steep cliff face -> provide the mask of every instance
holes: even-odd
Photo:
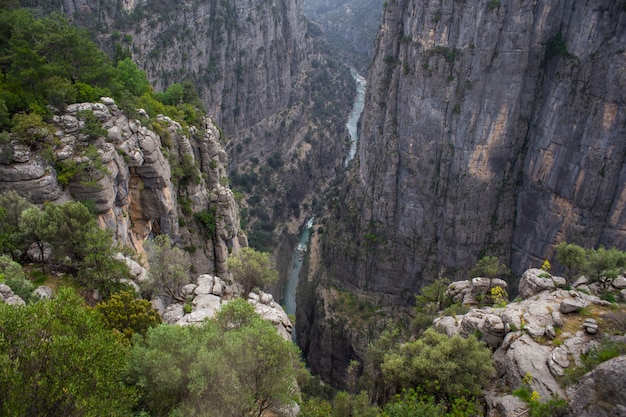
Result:
[[[338,199],[325,228],[322,280],[385,305],[409,305],[420,286],[440,276],[459,279],[485,253],[509,262],[514,274],[552,257],[555,243],[565,240],[589,247],[601,244],[626,248],[626,169],[626,87],[626,3],[622,1],[525,1],[511,0],[473,2],[455,1],[427,2],[395,0],[387,3],[377,42],[377,52],[369,76],[365,107],[361,121],[359,160],[344,186],[345,199]],[[305,303],[309,316],[322,326],[329,313]],[[330,352],[308,351],[310,357],[330,356]]]
[[[0,166],[0,191],[15,190],[37,204],[52,202],[60,203],[70,200],[85,201],[92,204],[102,226],[113,230],[115,238],[121,244],[132,248],[139,254],[143,253],[142,243],[151,236],[164,233],[186,248],[191,255],[196,272],[204,273],[209,272],[222,273],[226,271],[225,262],[229,252],[247,244],[246,237],[239,227],[239,210],[231,190],[219,181],[227,177],[225,166],[227,162],[226,153],[221,147],[219,130],[210,121],[199,129],[194,127],[187,132],[176,122],[160,115],[153,121],[128,118],[111,99],[105,98],[102,103],[72,104],[63,112],[54,116],[55,146],[46,157],[14,143],[9,144],[11,157]],[[202,212],[213,213],[214,229],[210,234],[193,215]],[[86,129],[85,113],[95,115],[99,129],[98,135]],[[157,126],[161,127],[161,137],[146,126]]]
[[[298,218],[303,203],[322,187],[341,165],[348,135],[344,124],[345,116],[349,111],[355,87],[348,71],[330,56],[321,32],[307,21],[302,13],[300,1],[284,0],[253,1],[195,0],[180,2],[145,0],[106,5],[89,0],[83,4],[76,1],[63,2],[62,9],[72,14],[73,19],[97,32],[100,44],[113,55],[128,49],[140,67],[146,71],[156,90],[163,90],[174,82],[191,81],[197,89],[209,115],[224,131],[229,140],[228,148],[233,185],[247,196],[254,195],[263,200],[263,213],[251,212],[251,218],[274,225],[291,217]],[[273,227],[266,224],[256,229],[268,235]]]
[[[342,56],[344,61],[356,68],[359,73],[366,74],[374,53],[374,39],[379,26],[383,7],[383,0],[340,0],[304,0],[304,13],[312,20],[320,24],[334,49]]]

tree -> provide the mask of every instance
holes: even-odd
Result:
[[[509,274],[509,269],[503,264],[499,263],[498,258],[491,256],[482,257],[470,272],[470,277],[477,277],[494,278],[507,275]]]
[[[22,239],[19,228],[20,217],[23,211],[34,206],[24,198],[19,195],[16,191],[12,190],[0,194],[0,253],[10,254],[12,257],[17,258],[20,252],[24,250]]]
[[[19,222],[19,230],[21,238],[25,244],[26,250],[31,244],[35,243],[39,250],[42,267],[45,271],[45,265],[46,265],[44,253],[45,249],[43,218],[42,213],[38,208],[33,206],[23,211],[21,214]]]
[[[401,343],[406,342],[409,337],[397,327],[392,327],[383,331],[377,340],[369,344],[366,353],[361,381],[366,388],[370,395],[372,402],[382,404],[386,403],[394,392],[385,384],[382,367],[386,354],[394,349]]]
[[[605,249],[602,245],[596,250],[591,249],[586,251],[587,259],[585,272],[589,277],[592,282],[596,282],[600,281],[605,288],[610,281],[615,278],[626,269],[626,253],[620,251],[614,248]]]
[[[126,58],[123,60],[118,62],[117,67],[120,81],[126,89],[136,96],[140,96],[150,90],[150,84],[145,73],[139,69],[135,63],[130,58]]]
[[[233,274],[234,279],[243,286],[243,292],[242,296],[246,297],[255,287],[270,284],[274,282],[278,279],[278,273],[274,266],[271,258],[271,254],[264,252],[259,252],[252,248],[247,247],[242,249],[235,255],[228,258],[227,263],[228,270]]]
[[[566,275],[568,281],[572,280],[575,276],[584,270],[587,262],[585,249],[575,244],[569,244],[565,242],[562,242],[557,245],[555,258],[557,262],[564,266],[567,270]]]
[[[71,288],[62,288],[56,298],[18,308],[0,303],[0,383],[0,415],[7,416],[107,416],[129,416],[135,403],[135,389],[123,384],[122,377],[128,351],[128,344],[123,342],[121,337],[104,328],[100,315],[92,310],[86,309],[81,298]]]
[[[420,338],[403,344],[385,354],[383,363],[381,367],[385,383],[396,393],[400,393],[402,389],[419,388],[427,395],[433,395],[437,401],[444,401],[448,404],[452,404],[455,399],[463,397],[468,398],[480,395],[482,389],[495,373],[490,350],[473,336],[466,338],[457,335],[452,337],[439,333],[432,328],[425,331]]]
[[[440,278],[431,284],[421,288],[420,294],[415,297],[416,301],[416,305],[415,309],[416,315],[413,321],[412,326],[415,333],[419,333],[431,326],[434,319],[437,315],[437,313],[445,308],[445,302],[451,300],[446,300],[445,293],[450,283],[449,279],[445,278]]]
[[[161,318],[157,311],[154,309],[149,301],[135,298],[134,294],[129,291],[123,291],[113,294],[109,300],[100,303],[96,305],[96,309],[104,318],[105,326],[110,329],[119,331],[126,337],[130,339],[134,333],[144,335],[150,327],[154,327],[161,323]]]
[[[264,411],[288,404],[295,400],[297,389],[295,375],[300,366],[298,349],[291,343],[281,338],[272,324],[261,319],[247,302],[239,299],[230,302],[221,309],[216,318],[206,321],[200,326],[181,326],[163,325],[149,329],[144,339],[137,338],[131,354],[128,376],[142,391],[142,407],[152,415],[169,415],[229,417],[234,416],[261,416]]]
[[[0,283],[4,281],[11,289],[14,293],[20,297],[23,301],[27,303],[33,299],[33,295],[34,285],[27,279],[25,274],[21,265],[14,261],[6,255],[0,255]]]
[[[183,302],[187,301],[182,291],[182,287],[190,282],[189,275],[191,264],[188,254],[180,249],[172,246],[168,235],[159,235],[151,241],[147,241],[144,245],[150,266],[149,268],[150,278],[144,289],[151,294],[164,296],[170,299]]]

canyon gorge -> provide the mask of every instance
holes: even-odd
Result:
[[[626,243],[625,111],[626,61],[625,2],[533,1],[466,2],[462,1],[425,2],[396,0],[386,2],[373,61],[369,71],[357,161],[330,202],[320,246],[321,264],[300,290],[298,327],[308,336],[299,339],[313,369],[331,380],[339,380],[350,359],[361,359],[372,336],[385,326],[386,317],[411,306],[421,286],[438,278],[467,279],[467,272],[483,255],[498,256],[518,278],[527,267],[539,267],[544,259],[553,259],[555,244],[566,240],[586,247],[615,246],[624,250]],[[344,293],[352,293],[367,306],[381,307],[384,313],[362,323],[329,306],[340,305]]]
[[[59,160],[84,157],[73,153],[82,140],[80,110],[92,110],[107,134],[97,145],[107,170],[95,188],[59,185],[57,172],[25,149],[16,153],[10,164],[0,164],[0,190],[19,189],[36,203],[93,200],[101,225],[114,230],[116,239],[137,251],[151,235],[165,233],[190,254],[195,274],[225,274],[228,255],[247,245],[272,253],[281,278],[269,291],[278,302],[295,262],[299,281],[289,313],[295,311],[297,339],[310,370],[332,386],[343,389],[350,361],[364,362],[367,348],[392,323],[409,326],[416,296],[422,287],[444,277],[456,281],[469,280],[468,272],[483,256],[493,256],[512,269],[508,287],[514,297],[518,280],[526,270],[553,260],[557,243],[570,242],[587,248],[603,246],[626,250],[626,0],[446,0],[430,1],[410,0],[322,2],[291,0],[192,0],[174,3],[163,0],[127,0],[109,3],[92,0],[21,1],[22,6],[62,12],[85,28],[110,56],[131,57],[159,92],[174,83],[192,83],[208,116],[204,124],[186,130],[168,117],[155,118],[150,129],[123,113],[113,100],[72,105],[53,118],[61,147],[55,151]],[[193,225],[198,212],[214,214],[217,228],[211,232]],[[361,117],[347,125],[359,88],[366,86]],[[355,155],[349,156],[352,133],[359,135]],[[306,248],[296,260],[299,236]],[[356,71],[366,78],[357,87]]]

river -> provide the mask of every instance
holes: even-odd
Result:
[[[311,229],[315,218],[310,218],[301,232],[299,238],[299,242],[298,246],[294,252],[294,259],[293,266],[283,293],[283,302],[286,313],[292,315],[296,315],[296,291],[298,284],[300,271],[302,266],[303,257],[308,249]],[[352,112],[346,124],[348,130],[351,138],[351,144],[349,152],[344,162],[346,167],[355,156],[358,143],[357,125],[363,108],[366,83],[365,79],[353,70],[352,74],[357,83],[357,94]],[[294,327],[293,336],[294,343],[296,340],[296,332]]]
[[[351,139],[349,152],[344,162],[344,166],[348,166],[349,163],[355,156],[359,139],[358,134],[358,122],[364,106],[364,98],[366,87],[366,82],[364,77],[353,71],[352,74],[357,84],[357,93],[352,112],[348,120],[346,125],[350,135]]]

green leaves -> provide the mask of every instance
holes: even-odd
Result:
[[[270,323],[261,319],[245,300],[238,299],[230,302],[222,308],[217,318],[206,322],[200,327],[184,327],[165,325],[150,329],[143,340],[136,338],[136,344],[132,351],[128,373],[129,380],[142,389],[142,400],[147,411],[154,415],[209,415],[217,417],[224,416],[257,416],[266,409],[287,404],[294,400],[297,392],[295,379],[296,371],[300,367],[298,349],[291,343],[282,339]]]
[[[0,415],[11,416],[103,416],[129,416],[135,401],[135,390],[121,384],[122,372],[125,366],[128,346],[112,333],[104,328],[98,314],[85,308],[82,299],[70,288],[62,288],[55,299],[40,302],[21,308],[0,304],[0,369],[0,388],[3,394],[0,398]]]
[[[247,247],[242,249],[235,255],[227,259],[227,266],[229,270],[233,275],[235,280],[243,286],[243,296],[246,297],[255,287],[270,284],[274,282],[278,279],[278,272],[274,267],[270,253],[256,251],[255,249]]]
[[[104,318],[104,322],[106,327],[113,330],[117,330],[129,339],[136,333],[144,335],[149,328],[156,326],[161,323],[161,318],[158,313],[153,308],[149,301],[140,299],[136,299],[133,293],[129,291],[122,291],[112,295],[110,299],[97,305],[96,309]]]
[[[420,387],[426,394],[435,396],[437,400],[445,400],[450,404],[455,398],[478,396],[483,388],[494,373],[490,350],[473,337],[465,339],[459,336],[449,337],[432,329],[427,329],[420,338],[403,344],[385,354],[383,363],[381,367],[384,378],[386,384],[396,387],[396,392],[400,392],[402,388],[411,388]]]

